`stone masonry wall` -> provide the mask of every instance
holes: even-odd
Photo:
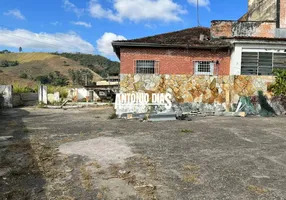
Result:
[[[120,90],[124,93],[141,92],[145,92],[150,94],[155,93],[168,93],[172,94],[174,102],[181,103],[197,102],[207,104],[218,104],[222,105],[227,109],[231,107],[231,105],[238,102],[240,96],[250,96],[257,95],[257,91],[263,91],[265,95],[270,97],[271,95],[267,90],[268,86],[275,81],[275,78],[271,76],[204,76],[182,75],[146,75],[138,74],[134,75],[130,74],[121,74]]]
[[[230,56],[228,50],[215,50],[181,49],[171,49],[145,48],[121,48],[121,52],[120,59],[121,63],[120,72],[122,74],[134,74],[134,60],[152,60],[159,61],[159,74],[193,74],[194,68],[194,61],[219,61],[219,64],[215,66],[215,73],[219,75],[229,75],[230,71]]]

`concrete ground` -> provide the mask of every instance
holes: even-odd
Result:
[[[286,199],[286,117],[269,118],[253,117],[240,118],[228,117],[196,117],[191,121],[149,122],[130,121],[118,119],[107,119],[113,112],[112,108],[88,108],[72,110],[58,110],[31,108],[5,110],[0,114],[0,199],[140,199],[262,199]],[[14,136],[11,140],[1,136]]]

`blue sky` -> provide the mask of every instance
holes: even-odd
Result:
[[[195,0],[51,0],[47,1],[31,0],[1,0],[0,15],[0,50],[5,49],[16,51],[20,45],[24,51],[53,51],[80,52],[84,53],[99,54],[116,60],[116,58],[112,51],[110,42],[113,40],[120,40],[138,38],[192,27],[197,25]],[[211,20],[222,19],[226,19],[235,20],[242,16],[247,10],[247,0],[200,0],[200,17],[201,25],[209,27]]]

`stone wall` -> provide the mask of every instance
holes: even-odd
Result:
[[[32,106],[37,105],[38,99],[38,93],[22,93],[18,94],[13,94],[13,107],[24,106]]]
[[[188,103],[193,102],[216,105],[222,105],[226,110],[230,109],[232,105],[238,102],[240,96],[256,96],[258,91],[263,91],[265,95],[270,96],[272,95],[267,90],[268,86],[272,84],[275,80],[275,78],[271,76],[205,76],[183,75],[140,75],[122,74],[121,77],[120,88],[121,92],[126,93],[139,92],[143,91],[150,94],[155,93],[170,93],[173,97],[173,102],[180,103]]]

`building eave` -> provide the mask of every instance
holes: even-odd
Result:
[[[227,49],[231,48],[231,44],[220,45],[216,45],[200,44],[196,45],[192,44],[193,45],[185,44],[166,44],[148,43],[144,43],[126,42],[112,42],[112,44],[114,51],[120,60],[120,48],[122,47],[141,48],[170,48],[189,49],[202,49],[206,50],[217,49]]]
[[[228,40],[233,44],[269,44],[282,45],[286,45],[286,38],[246,38],[238,37],[236,38],[229,38]]]

